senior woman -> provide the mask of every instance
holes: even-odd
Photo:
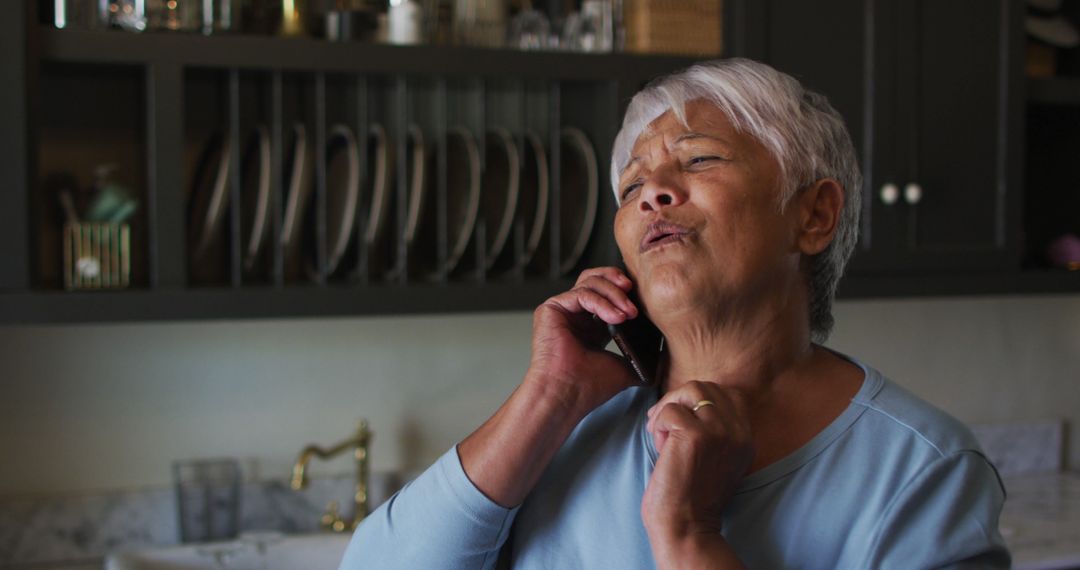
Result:
[[[355,533],[341,568],[378,568],[831,568],[1008,567],[1010,558],[996,526],[1005,494],[995,471],[963,425],[910,394],[867,365],[824,348],[836,286],[856,240],[861,180],[852,143],[839,115],[824,98],[764,64],[735,59],[702,64],[650,84],[632,100],[613,148],[612,182],[618,204],[614,230],[627,271],[606,267],[584,270],[573,289],[547,300],[535,311],[531,361],[522,383],[489,420],[367,519]],[[641,387],[621,358],[607,351],[604,322],[616,324],[647,314],[664,335],[660,386]]]

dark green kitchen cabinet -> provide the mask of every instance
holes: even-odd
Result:
[[[1020,255],[1020,207],[1023,151],[1022,4],[1005,0],[839,0],[809,3],[796,0],[771,0],[768,10],[762,11],[757,55],[827,95],[844,116],[853,135],[864,176],[860,244],[851,268],[852,274],[872,275],[999,271],[1017,267]]]

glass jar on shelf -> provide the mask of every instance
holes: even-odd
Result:
[[[526,0],[522,6],[522,10],[511,19],[507,36],[508,46],[525,50],[550,49],[551,25],[548,16],[532,7],[532,2]]]
[[[419,44],[423,42],[424,11],[419,0],[389,0],[387,19],[388,23],[387,42],[397,44]]]
[[[201,30],[202,8],[200,0],[146,0],[147,19],[149,28],[156,31],[187,32]]]
[[[467,45],[485,47],[502,47],[506,32],[506,7],[503,0],[456,0],[454,7],[454,35],[456,43]]]
[[[146,30],[148,22],[146,0],[108,0],[102,4],[105,8],[106,18],[109,27],[114,27],[133,32],[141,32]]]

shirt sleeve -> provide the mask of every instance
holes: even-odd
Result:
[[[983,455],[974,451],[962,451],[945,456],[929,465],[913,478],[897,496],[879,523],[866,560],[868,568],[1010,568],[1011,558],[997,525],[1005,497],[1005,491],[996,471]]]
[[[507,537],[517,510],[504,508],[490,500],[477,489],[465,474],[455,447],[447,452],[415,480],[407,485],[367,517],[356,530],[347,548],[339,570],[440,568],[473,570],[494,568],[500,550]]]

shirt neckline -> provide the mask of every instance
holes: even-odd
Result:
[[[767,485],[797,470],[822,452],[853,424],[867,410],[866,405],[880,390],[884,384],[884,380],[878,372],[852,357],[833,351],[838,356],[859,367],[864,373],[864,379],[860,388],[844,411],[825,428],[805,444],[788,455],[743,479],[736,490],[736,494],[748,492]],[[650,462],[650,468],[654,468],[658,457],[652,436],[645,427],[647,423],[646,411],[659,400],[658,390],[653,390],[648,401],[641,409],[640,418],[640,426]]]

